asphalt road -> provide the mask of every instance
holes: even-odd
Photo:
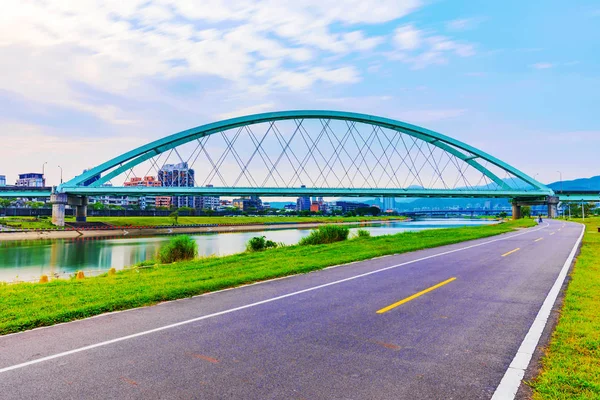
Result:
[[[486,239],[406,254],[386,257],[158,305],[0,337],[0,399],[127,399],[482,399],[491,398],[582,231],[579,225],[549,220],[537,228]]]

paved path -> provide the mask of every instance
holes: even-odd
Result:
[[[112,314],[0,338],[0,394],[2,399],[77,399],[88,398],[191,399],[490,399],[502,378],[580,234],[580,225],[551,221],[539,227],[497,237],[396,256],[390,256],[298,276],[134,310]]]

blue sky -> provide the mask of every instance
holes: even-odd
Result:
[[[598,156],[600,145],[600,4],[596,1],[506,1],[502,2],[383,0],[369,4],[363,1],[299,0],[291,6],[281,1],[251,1],[133,0],[129,1],[81,1],[68,5],[62,1],[11,2],[0,15],[0,172],[13,182],[19,172],[38,171],[45,160],[49,183],[58,184],[60,164],[67,178],[128,150],[165,135],[227,117],[263,111],[293,109],[331,109],[363,112],[399,119],[433,129],[473,145],[546,182],[558,180],[560,169],[565,179],[600,175]]]

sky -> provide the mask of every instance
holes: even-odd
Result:
[[[229,1],[225,0],[139,0],[73,1],[32,0],[4,2],[0,16],[0,171],[11,185],[20,173],[45,171],[48,184],[58,185],[62,166],[64,181],[113,157],[160,137],[224,118],[267,111],[299,109],[327,109],[359,112],[392,118],[426,127],[480,148],[544,182],[600,175],[600,3],[595,1],[534,0],[530,1],[382,0],[373,3],[362,0]]]

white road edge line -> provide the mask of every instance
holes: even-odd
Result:
[[[516,237],[546,229],[550,225],[547,222],[544,227],[533,229],[529,229],[523,232],[513,235],[496,239],[481,243],[432,255],[425,257],[394,265],[324,284],[279,296],[245,305],[187,320],[121,337],[78,348],[18,364],[0,369],[0,374],[59,358],[105,346],[119,342],[143,336],[200,321],[268,303],[331,286],[408,265],[450,254],[463,251]]]
[[[586,227],[583,224],[581,233],[553,286],[549,292],[536,317],[522,343],[493,395],[492,400],[513,400],[517,393],[526,370],[536,349],[542,334],[545,328],[551,312],[569,270],[572,264],[585,232]]]

